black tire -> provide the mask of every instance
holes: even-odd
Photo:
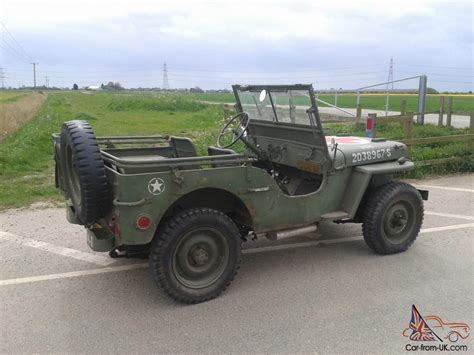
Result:
[[[149,262],[151,270],[159,286],[173,299],[183,303],[192,304],[206,301],[215,298],[227,288],[237,273],[241,260],[241,236],[234,222],[227,216],[219,211],[207,208],[192,208],[176,215],[167,221],[164,227],[158,233],[151,244]]]
[[[105,169],[102,157],[95,137],[91,127],[87,122],[78,120],[72,120],[64,123],[61,130],[61,136],[60,140],[61,146],[60,152],[61,172],[63,174],[67,193],[71,199],[76,216],[82,224],[91,224],[97,221],[108,213],[110,209],[110,193],[105,173]]]
[[[54,149],[55,171],[55,184],[56,188],[60,189],[65,198],[69,200],[70,196],[67,190],[67,186],[64,175],[62,165],[60,160],[61,158],[61,151],[60,144],[59,142],[54,144]]]
[[[412,186],[404,183],[396,182],[391,182],[377,188],[369,194],[363,218],[363,233],[366,244],[376,253],[384,255],[402,252],[408,249],[414,242],[420,230],[423,220],[423,201],[419,192]]]

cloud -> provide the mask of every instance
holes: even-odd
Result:
[[[416,67],[397,67],[397,63],[472,68],[472,2],[389,1],[158,1],[46,1],[4,0],[0,17],[33,57],[41,63],[39,69],[55,74],[58,82],[69,82],[59,78],[79,68],[92,78],[94,71],[122,72],[115,77],[136,85],[143,79],[153,79],[153,85],[159,84],[161,64],[168,61],[170,69],[170,81],[182,86],[200,84],[204,87],[217,87],[211,81],[225,81],[247,80],[252,72],[277,73],[291,78],[291,73],[297,70],[315,69],[308,80],[333,74],[339,81],[333,84],[326,80],[326,85],[352,87],[362,83],[385,79],[390,56],[395,56],[396,74],[402,76],[403,72],[416,71]],[[352,67],[347,73],[379,72],[369,75],[347,75],[343,81],[342,72],[323,69],[334,67]],[[0,59],[11,67],[20,66],[19,61],[4,53]],[[466,87],[470,84],[442,83],[443,76],[438,76],[438,87]],[[211,73],[220,69],[235,73]],[[138,72],[134,84],[130,78]],[[105,80],[97,75],[95,80]],[[358,68],[365,65],[364,71]]]

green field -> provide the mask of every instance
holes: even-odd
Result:
[[[406,100],[406,111],[416,112],[418,97],[414,95],[391,95],[389,99],[389,111],[400,111],[401,101]],[[455,95],[453,98],[453,113],[456,114],[468,115],[474,108],[474,95]],[[360,99],[361,108],[365,109],[385,110],[386,97],[383,95],[362,95]],[[217,93],[194,93],[188,95],[198,100],[214,102],[231,103],[235,102],[233,94]],[[356,95],[350,94],[339,94],[337,98],[337,106],[343,108],[356,108]],[[439,95],[428,95],[426,101],[426,107],[425,111],[429,112],[434,111],[438,111],[440,106],[440,100]],[[318,95],[319,99],[335,105],[335,95]],[[325,107],[329,106],[322,103],[317,103],[321,107]],[[447,109],[447,99],[445,99],[445,113]]]
[[[77,118],[88,120],[97,135],[131,135],[171,134],[192,137],[200,154],[205,154],[207,145],[214,144],[219,130],[222,124],[222,107],[218,105],[208,105],[190,100],[192,98],[181,95],[151,93],[149,94],[123,92],[118,94],[102,92],[87,93],[75,92],[52,92],[34,118],[18,130],[5,138],[0,144],[0,209],[25,206],[37,201],[50,200],[61,200],[54,187],[51,134],[60,130],[61,124],[65,121]],[[472,153],[466,147],[466,143],[453,143],[447,145],[434,144],[429,146],[414,148],[413,155],[417,160],[454,156],[466,156],[467,163],[447,168],[450,170],[472,170]],[[432,126],[420,127],[414,126],[414,137],[465,133],[467,130],[439,128]],[[400,139],[404,136],[399,124],[385,127],[378,130],[389,138]],[[345,132],[363,135],[363,131],[353,126],[330,125],[331,133]],[[439,167],[432,171],[420,170],[430,172],[439,172]]]

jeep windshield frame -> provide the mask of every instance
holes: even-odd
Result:
[[[232,87],[236,102],[236,105],[239,112],[247,112],[251,121],[255,120],[259,121],[272,122],[278,125],[289,125],[309,127],[314,131],[318,131],[323,135],[323,131],[314,93],[313,88],[311,84],[296,84],[294,85],[233,85]],[[260,95],[264,89],[266,94]]]

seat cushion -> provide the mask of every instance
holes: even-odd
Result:
[[[213,146],[208,146],[208,155],[210,156],[217,155],[221,155],[236,154],[236,152],[234,150],[225,148],[221,148]]]

